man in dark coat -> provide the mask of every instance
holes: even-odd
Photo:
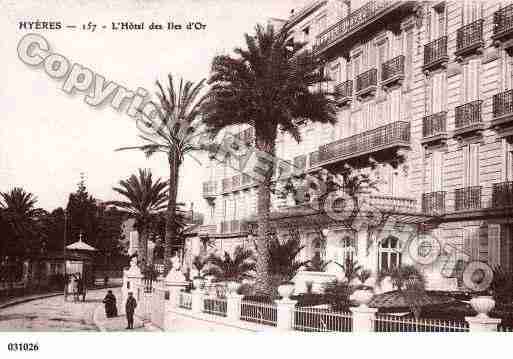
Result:
[[[116,298],[112,292],[112,290],[109,290],[103,301],[105,308],[106,317],[109,318],[118,316],[117,315],[117,313]]]
[[[133,293],[129,292],[125,307],[126,314],[128,325],[126,329],[133,329],[135,308],[137,307],[137,303],[135,298],[133,297]]]

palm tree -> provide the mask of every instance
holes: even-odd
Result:
[[[252,126],[255,132],[257,150],[274,157],[277,134],[280,130],[291,135],[299,142],[301,138],[297,120],[304,119],[312,122],[329,123],[336,123],[336,110],[335,100],[318,85],[327,79],[320,70],[323,64],[308,51],[302,51],[303,44],[290,41],[287,29],[275,30],[270,24],[266,27],[257,24],[254,35],[245,34],[246,49],[235,48],[236,56],[222,55],[215,57],[212,64],[212,73],[208,83],[212,85],[203,108],[203,118],[211,133],[216,134],[228,126],[246,124]],[[268,294],[272,292],[271,281],[268,272],[269,255],[266,244],[270,231],[271,176],[274,170],[271,165],[259,185],[257,195],[258,251],[256,287],[260,293]]]
[[[255,264],[253,260],[253,253],[251,250],[245,249],[240,246],[236,246],[232,257],[226,250],[223,257],[217,256],[213,254],[208,257],[208,263],[210,266],[205,270],[205,275],[214,275],[218,280],[225,281],[240,281],[243,279],[251,278],[253,275],[249,274],[255,270]]]
[[[42,209],[36,207],[37,203],[37,198],[31,193],[27,192],[22,188],[16,187],[8,192],[0,193],[0,206],[3,210],[4,221],[9,224],[11,231],[15,238],[14,238],[25,251],[30,250],[35,250],[38,248],[33,248],[36,244],[30,242],[37,239],[40,234],[39,228],[41,228],[39,220],[46,212]]]
[[[170,175],[169,179],[166,227],[164,256],[166,260],[166,269],[170,269],[170,259],[173,254],[173,244],[176,240],[178,230],[176,226],[177,198],[179,179],[179,171],[186,155],[190,155],[194,152],[203,150],[198,140],[202,133],[199,111],[203,98],[199,96],[204,84],[204,79],[196,83],[181,79],[176,89],[170,73],[168,77],[169,84],[166,92],[159,81],[156,82],[159,91],[157,94],[160,104],[154,104],[160,123],[157,124],[141,111],[142,119],[147,128],[138,136],[144,141],[143,145],[119,148],[118,151],[136,149],[144,152],[146,156],[150,157],[156,153],[164,153],[167,157]]]
[[[119,187],[114,187],[113,190],[125,197],[126,201],[109,201],[107,204],[113,205],[130,217],[135,219],[135,226],[139,233],[140,258],[144,270],[147,262],[147,249],[149,230],[156,216],[166,208],[168,184],[159,178],[154,180],[150,170],[143,169],[139,169],[138,175],[133,174],[126,180],[119,181]]]

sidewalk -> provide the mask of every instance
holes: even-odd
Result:
[[[100,331],[109,332],[117,332],[121,331],[132,332],[152,332],[159,331],[161,330],[151,325],[151,323],[144,324],[140,318],[136,316],[134,318],[134,329],[130,330],[126,329],[127,323],[126,316],[124,310],[124,303],[120,303],[121,293],[120,289],[112,291],[118,300],[117,306],[118,308],[118,316],[114,318],[106,318],[105,311],[103,304],[97,306],[93,316],[93,321]]]

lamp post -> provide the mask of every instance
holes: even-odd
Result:
[[[68,300],[67,299],[67,284],[68,284],[67,280],[66,257],[66,247],[67,227],[67,208],[64,212],[64,218],[63,249],[63,271],[64,281],[63,279],[64,285],[63,293],[64,295],[64,301]]]

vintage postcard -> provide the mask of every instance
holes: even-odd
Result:
[[[505,1],[228,0],[0,1],[1,56],[0,61],[0,332],[151,332],[312,333],[448,333],[513,332],[513,2]],[[38,342],[8,342],[7,352],[39,351]]]

